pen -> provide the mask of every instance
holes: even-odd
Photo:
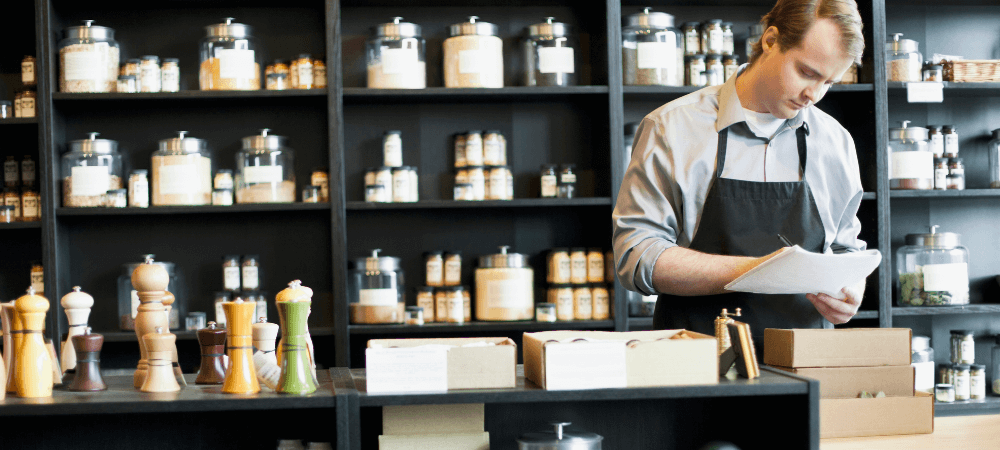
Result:
[[[785,245],[789,247],[793,246],[793,244],[786,238],[782,235],[781,234],[777,234],[777,236]]]

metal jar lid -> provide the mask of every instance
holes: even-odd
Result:
[[[279,150],[286,146],[288,138],[283,136],[273,135],[268,134],[271,129],[265,128],[260,130],[262,134],[245,137],[242,140],[243,149]]]
[[[953,248],[961,245],[961,235],[957,233],[947,232],[940,233],[936,231],[939,227],[938,225],[930,226],[930,233],[924,233],[910,234],[906,235],[906,244],[918,246],[931,247]]]
[[[199,153],[207,150],[207,141],[200,139],[186,136],[187,131],[177,131],[178,136],[174,138],[159,140],[159,150],[163,151],[187,153]]]
[[[374,34],[379,37],[402,38],[413,38],[421,36],[421,27],[413,23],[403,22],[403,17],[394,17],[390,23],[384,23],[378,25],[372,29]]]
[[[68,27],[64,29],[65,38],[82,39],[109,40],[114,40],[115,29],[101,26],[93,26],[93,20],[84,20],[82,26],[78,26]]]
[[[674,16],[670,14],[659,12],[654,12],[648,7],[643,9],[643,12],[629,15],[626,17],[625,24],[626,27],[632,27],[651,28],[662,29],[674,27]]]
[[[921,127],[908,127],[909,122],[911,121],[906,120],[901,121],[902,127],[900,128],[889,128],[889,140],[913,140],[924,141],[928,139],[928,129]]]
[[[382,249],[373,249],[370,257],[358,258],[354,260],[354,268],[359,270],[363,268],[366,272],[392,272],[399,271],[400,265],[400,259],[396,257],[379,256],[378,254]]]
[[[500,253],[481,256],[479,259],[479,268],[530,268],[527,255],[518,253],[508,253],[509,246],[500,246]]]
[[[562,427],[572,424],[567,422],[551,424],[555,427],[554,431],[535,432],[527,433],[517,439],[519,450],[579,450],[600,449],[603,437],[595,433],[585,432],[565,432]]]
[[[90,131],[88,139],[76,140],[70,141],[69,148],[71,152],[92,153],[108,154],[117,152],[118,142],[113,140],[101,139],[97,139],[100,133]]]
[[[470,16],[467,21],[451,25],[449,28],[450,36],[476,35],[487,36],[498,36],[498,27],[492,23],[484,22],[480,22],[478,16]]]
[[[151,254],[149,255],[143,255],[144,260],[150,261],[148,263],[161,266],[166,270],[168,274],[172,276],[174,273],[175,264],[170,262],[156,261],[152,261],[152,258],[156,256]],[[122,265],[124,272],[130,275],[135,271],[135,269],[147,263],[145,262],[140,262],[124,264]]]
[[[237,23],[233,23],[234,18],[229,17],[223,18],[224,23],[215,24],[205,27],[207,36],[212,37],[243,38],[249,37],[252,33],[252,28],[248,25]]]
[[[546,17],[544,22],[531,25],[527,27],[529,37],[540,37],[544,36],[559,37],[568,37],[572,32],[572,26],[566,23],[556,22],[554,21],[554,17]]]
[[[892,33],[892,39],[887,42],[887,46],[891,51],[899,53],[913,53],[918,52],[919,44],[917,41],[908,39],[901,39],[902,33]]]

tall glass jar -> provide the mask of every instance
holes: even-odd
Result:
[[[886,48],[887,81],[894,82],[920,82],[922,78],[923,55],[919,52],[919,42],[908,39],[901,39],[902,33],[894,33],[891,40],[887,43]]]
[[[201,90],[257,90],[261,88],[261,72],[251,27],[244,24],[233,23],[234,18],[223,18],[224,22],[205,27],[207,36],[200,41],[199,85]]]
[[[936,225],[931,227],[930,233],[910,234],[906,236],[906,244],[896,252],[896,262],[899,280],[897,286],[900,306],[923,306],[964,305],[969,303],[968,251],[960,242],[960,234],[946,232],[938,233]]]
[[[445,87],[464,88],[500,88],[504,87],[502,41],[498,34],[498,27],[491,23],[479,21],[478,16],[470,16],[467,21],[451,25],[449,29],[450,37],[444,41],[444,77]]]
[[[570,25],[565,23],[555,22],[553,17],[547,17],[543,23],[534,24],[527,27],[527,37],[523,42],[525,69],[523,80],[525,86],[577,86],[576,57],[578,41]]]
[[[61,175],[63,182],[63,205],[67,207],[94,207],[103,206],[102,196],[109,190],[122,188],[122,157],[118,150],[118,141],[97,138],[99,133],[91,132],[88,139],[69,141],[69,151],[62,156],[61,165]]]
[[[287,146],[288,138],[269,134],[270,129],[264,128],[259,135],[244,137],[242,141],[242,148],[236,155],[236,165],[238,172],[235,183],[237,203],[287,203],[295,201],[294,151]]]
[[[159,141],[159,149],[152,155],[152,206],[180,205],[211,205],[212,185],[212,154],[205,140],[185,136],[187,131],[177,131],[177,137]]]
[[[390,89],[426,89],[426,68],[425,57],[426,43],[421,34],[421,26],[403,21],[402,17],[395,17],[392,22],[378,25],[372,29],[373,35],[366,42],[367,88]]]
[[[1000,129],[996,129],[992,131],[992,139],[989,143],[988,147],[989,161],[989,179],[991,188],[1000,188]]]
[[[682,35],[674,26],[674,17],[669,14],[651,11],[650,8],[645,8],[642,13],[633,14],[626,17],[622,38],[623,51],[622,56],[624,81],[624,85],[655,85],[680,86],[684,84],[683,65],[684,51]]]
[[[922,127],[908,127],[909,121],[902,121],[902,128],[890,128],[888,147],[890,154],[889,166],[890,182],[890,189],[929,190],[934,188],[934,154],[930,150],[927,139],[928,135],[927,129]]]
[[[118,43],[114,38],[114,29],[100,26],[94,26],[92,20],[84,20],[84,25],[64,28],[64,38],[59,43],[59,91],[74,93],[97,92],[115,92],[117,85],[120,52]]]

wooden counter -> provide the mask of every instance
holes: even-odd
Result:
[[[975,416],[936,417],[934,423],[935,430],[933,434],[896,436],[826,439],[821,440],[820,446],[821,450],[856,450],[903,449],[911,450],[932,449],[992,450],[1000,448],[1000,415],[979,415]]]

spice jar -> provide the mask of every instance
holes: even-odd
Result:
[[[891,40],[886,45],[887,81],[894,82],[917,82],[921,81],[922,75],[921,70],[923,63],[923,55],[918,51],[919,43],[913,40],[907,39],[901,39],[903,33],[894,33]]]
[[[393,182],[392,186],[393,198],[393,202],[408,202],[410,197],[410,178],[409,167],[405,166],[392,168],[392,178]]]
[[[252,28],[244,24],[234,23],[232,18],[223,18],[224,22],[205,27],[206,35],[200,42],[199,86],[201,90],[260,90],[260,66],[257,61],[256,48],[256,41],[252,36]]]
[[[937,384],[935,388],[935,398],[937,402],[948,403],[952,403],[956,400],[955,390],[954,386],[950,384],[945,384]]]
[[[957,158],[953,157],[949,159],[948,168],[948,174],[946,179],[947,189],[961,190],[965,190],[965,175],[964,166],[962,158]]]
[[[968,249],[960,245],[960,234],[947,232],[938,233],[937,225],[930,227],[930,233],[910,234],[906,236],[906,244],[896,252],[898,279],[899,306],[920,306],[963,305],[969,303]]]
[[[466,139],[466,135],[462,133],[457,133],[453,136],[454,142],[454,151],[455,161],[454,168],[462,168],[467,166],[465,145]]]
[[[985,365],[977,364],[972,364],[970,367],[970,399],[977,401],[986,400],[986,386]]]
[[[26,55],[22,60],[21,65],[21,80],[24,86],[33,86],[37,84],[36,72],[37,74],[36,65],[36,60],[34,56],[30,55]]]
[[[423,308],[419,306],[406,306],[405,308],[404,323],[407,325],[423,325],[424,321]]]
[[[31,187],[25,187],[21,195],[21,217],[23,221],[39,221],[41,216],[40,207],[40,194]]]
[[[178,92],[180,79],[179,62],[178,58],[164,58],[161,70],[161,92]]]
[[[7,119],[15,117],[15,112],[13,106],[11,102],[3,99],[0,103],[0,119]]]
[[[18,118],[32,118],[36,116],[36,103],[37,95],[35,91],[29,90],[24,90],[17,93],[20,101],[19,106],[15,108],[15,116]]]
[[[605,282],[604,275],[605,270],[604,267],[604,252],[599,248],[589,248],[587,254],[587,282],[592,283],[601,283]]]
[[[444,87],[459,88],[500,88],[504,87],[503,76],[503,60],[502,41],[498,36],[498,26],[487,22],[480,22],[478,16],[469,16],[468,21],[450,25],[449,30],[450,37],[445,40],[443,45],[444,55]]]
[[[989,142],[988,147],[989,173],[990,188],[1000,188],[1000,129],[996,129],[992,131],[992,138]]]
[[[547,17],[544,22],[531,25],[526,28],[527,36],[522,45],[525,68],[523,80],[525,86],[577,86],[576,61],[576,49],[579,44],[570,24],[555,22],[553,17]]]
[[[484,165],[484,151],[483,138],[481,133],[477,131],[469,131],[466,136],[465,141],[465,160],[466,166],[480,166]]]
[[[421,89],[426,88],[425,40],[421,37],[421,26],[403,21],[402,17],[395,17],[392,22],[381,24],[373,28],[373,36],[368,39],[366,43],[367,87],[382,89]]]
[[[485,174],[483,166],[467,166],[466,170],[469,184],[471,184],[473,188],[474,200],[479,201],[485,200]]]
[[[243,290],[254,290],[259,289],[260,285],[259,255],[244,255],[241,264],[241,282]]]
[[[683,46],[684,50],[684,56],[698,54],[701,52],[700,39],[700,22],[685,22],[682,27]]]
[[[603,285],[597,284],[592,286],[591,290],[593,309],[593,320],[606,320],[610,318],[610,298],[608,289]]]
[[[426,286],[439,287],[444,286],[444,263],[443,252],[439,251],[425,252],[425,271],[426,275],[425,282]]]
[[[967,330],[951,330],[951,341],[950,339],[951,348],[950,359],[952,363],[956,363],[973,364],[975,359],[975,350],[974,333]]]
[[[622,31],[622,50],[623,78],[625,85],[652,85],[679,86],[683,84],[683,59],[685,51],[681,32],[674,28],[674,19],[672,15],[660,12],[652,12],[650,8],[646,8],[640,13],[627,15]]]
[[[486,321],[504,321],[529,320],[534,317],[534,302],[533,271],[528,262],[528,255],[517,253],[508,253],[508,247],[502,246],[499,253],[481,256],[479,260],[479,266],[475,271],[475,319]]]
[[[745,56],[749,62],[749,60],[753,52],[753,46],[758,43],[766,29],[766,25],[759,23],[749,27],[749,36],[746,42]]]
[[[933,153],[928,149],[927,134],[927,129],[920,127],[908,127],[909,121],[902,121],[902,128],[890,128],[888,146],[891,157],[889,162],[890,184],[890,189],[907,189],[928,190],[934,188],[933,169]]]
[[[151,201],[153,206],[199,205],[209,205],[212,201],[213,180],[212,175],[212,153],[205,140],[186,136],[187,131],[177,131],[177,137],[159,141],[159,149],[152,155],[152,192]]]
[[[136,75],[123,75],[118,77],[117,84],[117,93],[135,93],[139,91],[137,79]]]
[[[14,214],[15,207],[11,205],[0,205],[0,222],[5,223],[12,223],[16,221]]]
[[[141,71],[140,67],[141,61],[139,58],[132,58],[127,60],[124,64],[122,64],[118,74],[120,78],[120,76],[134,76],[137,81],[141,78]]]
[[[127,205],[127,193],[126,189],[113,189],[115,190],[110,190],[105,193],[103,206],[113,208],[125,208]]]
[[[587,251],[583,248],[573,248],[570,253],[570,282],[574,284],[580,284],[587,283],[588,269]]]
[[[461,284],[462,260],[462,251],[452,251],[444,254],[443,260],[444,262],[443,283],[444,286],[455,286]]]
[[[422,286],[417,288],[416,299],[416,306],[421,307],[423,311],[423,318],[425,322],[435,322],[435,299],[434,288],[429,286]]]
[[[441,289],[445,292],[446,300],[446,311],[445,322],[452,323],[464,323],[465,321],[463,287],[461,286],[449,286]]]
[[[3,205],[9,207],[13,208],[12,216],[14,221],[21,221],[21,197],[16,189],[6,188],[3,193]]]
[[[699,87],[707,85],[707,80],[702,81],[701,73],[706,70],[705,60],[706,56],[703,54],[695,54],[697,55],[685,56],[685,85]]]
[[[312,170],[310,180],[310,185],[315,186],[319,188],[319,202],[329,202],[329,184],[328,169],[325,167],[318,167]]]
[[[495,130],[485,131],[483,138],[483,164],[487,166],[499,166],[504,165],[505,158],[502,157],[501,152],[500,131]]]
[[[12,155],[8,155],[4,164],[4,186],[8,188],[16,188],[19,183],[19,166],[14,156]]]
[[[565,321],[569,321],[574,319],[574,290],[572,285],[566,284],[555,284],[551,286],[550,292],[554,291],[552,300],[556,306],[556,313],[558,320]]]
[[[223,278],[224,290],[231,292],[239,292],[241,289],[241,268],[239,255],[227,255],[222,259]]]
[[[83,25],[64,28],[64,38],[58,43],[59,55],[59,91],[71,93],[102,92],[114,92],[117,84],[120,52],[118,43],[114,39],[114,29],[93,25],[93,20],[84,20]]]
[[[309,185],[304,188],[302,192],[302,203],[320,203],[320,190],[318,186]]]
[[[731,22],[724,22],[721,24],[722,30],[722,38],[723,42],[721,54],[725,56],[731,56],[735,54],[734,35]]]
[[[706,72],[708,72],[708,86],[715,86],[723,84],[725,80],[724,76],[724,67],[722,61],[722,56],[717,54],[709,54],[706,58]]]
[[[296,77],[295,75],[296,83],[291,87],[294,89],[310,89],[314,88],[313,69],[312,59],[310,54],[300,54],[294,62]]]
[[[947,184],[947,177],[949,173],[948,160],[947,158],[934,158],[934,190],[944,190],[948,189]]]
[[[572,278],[571,259],[569,250],[565,248],[555,248],[551,250],[548,259],[548,273],[547,280],[549,283],[562,284],[566,284],[570,283]]]
[[[947,158],[954,158],[958,156],[959,150],[959,139],[957,131],[953,125],[946,125],[942,127],[942,132],[944,143],[944,152],[943,156]]]
[[[288,138],[269,134],[270,129],[264,128],[259,135],[244,137],[242,141],[242,149],[236,154],[236,166],[239,172],[236,178],[236,201],[241,204],[252,203],[290,203],[295,201],[294,151],[287,146]]]
[[[556,306],[554,303],[546,302],[536,304],[535,315],[536,321],[543,322],[556,322],[557,319]]]
[[[289,89],[288,75],[283,73],[274,73],[266,75],[265,86],[266,90],[285,90]]]
[[[473,185],[469,183],[456,183],[454,187],[454,200],[463,201],[475,201],[475,191]]]
[[[966,364],[959,364],[955,366],[954,378],[955,396],[955,401],[965,401],[969,400],[971,395],[970,376],[970,365]]]
[[[509,191],[512,186],[508,185],[508,180],[511,176],[510,169],[506,166],[489,167],[489,175],[487,179],[486,200],[512,200],[512,196],[508,197]]]
[[[320,59],[313,59],[313,75],[314,87],[318,89],[322,89],[327,87],[327,81],[326,66],[324,60]]]
[[[562,164],[559,180],[558,193],[558,198],[574,198],[576,195],[576,176],[573,170],[576,166],[573,164]]]
[[[36,179],[36,166],[35,162],[30,155],[24,155],[24,156],[21,162],[21,182],[23,187],[33,187]]]
[[[558,179],[556,173],[556,165],[550,164],[541,165],[540,188],[540,196],[543,198],[556,198],[558,195]]]
[[[385,202],[391,202],[393,197],[392,189],[393,185],[392,168],[385,166],[375,169],[375,181],[370,185],[382,185],[384,190]]]
[[[140,66],[139,89],[140,92],[160,92],[162,85],[162,76],[160,66],[159,57],[152,55],[146,55],[141,58]]]
[[[914,388],[915,390],[932,394],[934,387],[934,350],[930,345],[930,338],[926,336],[913,336],[911,339],[911,365],[914,370]]]
[[[573,291],[574,301],[574,320],[592,320],[593,314],[593,299],[590,285],[586,284],[574,285]]]
[[[722,54],[724,49],[724,31],[722,25],[722,20],[718,19],[714,19],[702,24],[700,31],[701,53],[710,54]]]
[[[403,165],[402,150],[401,131],[396,130],[386,131],[383,137],[383,165],[389,167],[399,167]]]
[[[118,150],[118,142],[111,140],[96,138],[100,133],[92,132],[87,139],[69,141],[69,151],[61,157],[61,175],[63,182],[63,205],[67,207],[93,207],[102,206],[104,194],[110,189],[122,189],[122,158]]]
[[[929,125],[926,127],[928,130],[929,148],[935,156],[939,158],[944,156],[944,137],[941,126],[933,125]]]
[[[722,62],[723,66],[723,81],[730,79],[734,75],[738,72],[739,66],[739,59],[738,55],[729,55],[725,56]]]
[[[922,74],[923,81],[928,82],[937,82],[944,81],[943,76],[943,66],[939,64],[929,64],[924,66]]]

